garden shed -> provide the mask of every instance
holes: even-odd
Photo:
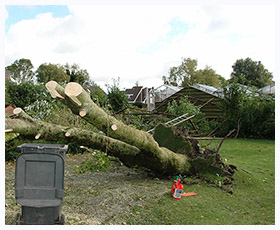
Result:
[[[190,102],[197,106],[202,106],[201,111],[202,112],[206,114],[206,118],[211,119],[217,119],[222,113],[222,112],[218,105],[220,101],[220,94],[222,97],[222,89],[200,84],[195,84],[191,86],[185,87],[179,91],[167,98],[161,102],[156,104],[156,109],[153,111],[160,112],[166,112],[169,101],[170,102],[174,100],[180,100],[180,98],[186,96],[189,98]]]

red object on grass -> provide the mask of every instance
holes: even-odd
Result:
[[[183,189],[182,181],[181,178],[178,178],[176,182],[172,185],[171,192],[172,197],[175,199],[180,200],[181,198],[182,193]]]
[[[184,193],[180,195],[183,197],[185,197],[198,195],[198,193],[190,192],[188,193]]]

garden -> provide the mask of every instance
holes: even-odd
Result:
[[[200,111],[200,107],[192,104],[186,96],[168,104],[166,113],[175,117],[188,113],[195,116],[191,122],[187,121],[175,127],[167,127],[163,124],[170,120],[169,116],[153,114],[147,116],[145,108],[128,105],[127,98],[119,88],[117,80],[108,86],[108,96],[93,82],[88,81],[88,87],[81,83],[90,79],[81,80],[80,84],[74,81],[59,82],[53,81],[35,83],[30,81],[18,83],[6,82],[6,103],[17,106],[11,115],[5,117],[6,132],[5,139],[5,223],[11,225],[16,224],[16,216],[22,208],[15,200],[15,167],[18,154],[17,146],[26,142],[39,143],[68,144],[68,150],[65,161],[63,205],[61,211],[66,217],[65,224],[70,225],[225,225],[275,225],[275,101],[273,96],[264,95],[253,88],[250,93],[234,79],[223,87],[223,96],[218,105],[224,114],[218,119],[210,120]],[[183,197],[179,200],[173,199],[170,193],[175,177],[181,174],[186,176],[183,184],[185,193],[194,192],[195,196]],[[216,129],[215,136],[195,137],[191,135],[196,127],[205,133],[211,133]],[[72,73],[73,79],[84,71],[77,71],[77,65]],[[146,115],[131,116],[135,109]],[[151,128],[155,128],[154,134],[147,133]],[[127,110],[128,114],[119,112]]]

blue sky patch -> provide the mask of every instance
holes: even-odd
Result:
[[[172,39],[180,34],[186,34],[189,28],[189,25],[180,19],[178,16],[174,18],[167,24],[171,26],[171,29],[167,34],[168,39],[172,40]]]
[[[33,19],[39,14],[48,13],[52,13],[53,17],[57,18],[64,17],[70,14],[70,12],[67,6],[65,5],[6,5],[5,7],[8,13],[8,17],[5,22],[5,32],[7,33],[11,25],[15,24],[21,21],[22,20]]]
[[[137,47],[137,51],[141,53],[150,54],[155,52],[163,46],[164,44],[171,43],[175,37],[176,38],[179,35],[185,35],[189,29],[189,24],[188,24],[180,19],[180,17],[176,16],[170,21],[166,24],[166,26],[170,26],[170,31],[160,37],[156,42],[151,44],[147,44]]]

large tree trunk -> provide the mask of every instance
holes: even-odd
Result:
[[[187,174],[189,169],[188,157],[180,154],[176,154],[166,148],[162,148],[162,152],[166,153],[157,157],[151,157],[151,154],[147,154],[147,152],[139,150],[138,148],[121,141],[93,132],[86,130],[77,128],[73,128],[52,124],[35,119],[26,114],[23,110],[17,107],[14,111],[15,115],[15,119],[6,119],[5,123],[6,129],[12,132],[21,134],[24,141],[28,139],[31,141],[39,138],[48,141],[53,141],[63,143],[74,143],[103,151],[109,155],[117,157],[127,166],[132,167],[137,165],[145,167],[159,174],[175,174],[179,173],[183,174]]]
[[[26,139],[41,139],[64,143],[75,143],[104,151],[108,154],[119,158],[126,166],[142,166],[149,169],[158,174],[164,175],[193,174],[200,175],[201,166],[215,174],[231,176],[232,172],[231,168],[221,162],[221,159],[217,153],[209,151],[204,151],[205,154],[201,154],[201,150],[197,148],[197,143],[178,137],[170,136],[170,132],[167,136],[162,135],[162,129],[158,129],[157,141],[148,133],[126,125],[114,117],[109,115],[92,101],[88,92],[83,89],[79,84],[72,82],[67,84],[65,89],[54,81],[49,81],[46,86],[53,98],[56,98],[69,107],[73,113],[81,117],[103,132],[106,135],[101,135],[90,131],[77,128],[73,128],[56,125],[40,121],[32,118],[18,108],[14,109],[15,119],[6,119],[6,128],[15,133],[19,133]],[[194,154],[195,151],[200,154]]]

